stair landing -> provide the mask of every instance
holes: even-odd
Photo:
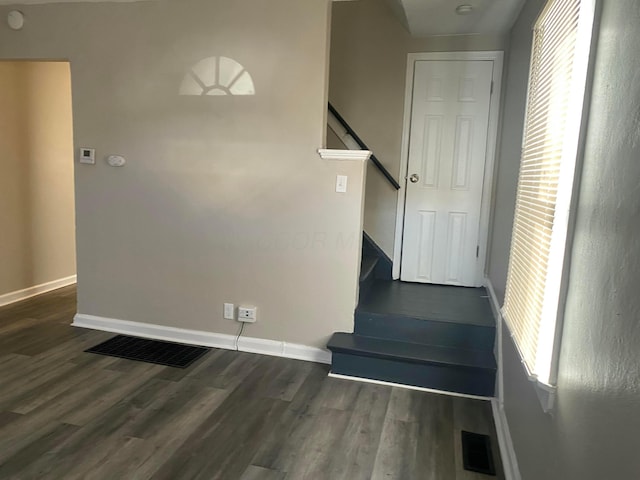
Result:
[[[495,321],[488,298],[488,294],[484,288],[474,288],[380,280],[376,280],[366,296],[356,309],[360,312],[367,312],[386,315],[412,317],[412,318],[489,327],[495,327]]]

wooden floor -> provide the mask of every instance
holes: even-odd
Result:
[[[75,288],[68,287],[0,309],[0,479],[203,479],[244,480],[299,479],[324,480],[391,479],[478,480],[492,478],[462,470],[460,430],[491,434],[496,464],[501,472],[489,403],[329,378],[326,365],[224,350],[214,350],[185,370],[83,353],[84,349],[110,338],[112,334],[69,327],[75,308]]]

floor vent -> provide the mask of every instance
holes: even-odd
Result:
[[[495,467],[492,456],[490,436],[463,431],[461,433],[463,460],[463,466],[465,470],[471,471],[488,475],[496,475]]]
[[[203,355],[209,351],[209,348],[192,346],[163,341],[153,340],[119,335],[84,351],[87,352],[145,362],[180,368],[186,368]]]

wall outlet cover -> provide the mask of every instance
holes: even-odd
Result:
[[[238,321],[252,323],[256,322],[257,318],[257,308],[250,306],[240,306],[238,309]]]

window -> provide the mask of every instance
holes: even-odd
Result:
[[[551,392],[556,381],[558,335],[563,306],[560,295],[562,284],[569,217],[583,115],[583,110],[596,0],[548,0],[534,27],[526,115],[505,301],[502,312],[531,379]]]

